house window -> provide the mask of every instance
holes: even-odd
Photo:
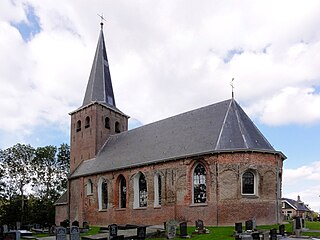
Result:
[[[122,208],[126,208],[126,190],[127,192],[126,184],[126,180],[123,175],[120,176],[119,187],[119,207]]]
[[[117,122],[115,124],[115,131],[116,133],[120,133],[120,124],[121,123]]]
[[[88,115],[85,120],[85,128],[91,127],[90,126],[90,118]]]
[[[161,191],[161,187],[162,185],[161,178],[160,174],[155,174],[154,179],[154,207],[162,206],[161,205],[162,196]]]
[[[193,203],[204,203],[207,201],[206,182],[206,172],[205,168],[202,164],[198,164],[195,168],[193,174]]]
[[[78,120],[76,126],[76,130],[77,132],[81,131],[81,122],[82,121]]]
[[[110,129],[110,121],[109,117],[106,117],[105,120],[105,128]]]
[[[242,176],[242,194],[247,194],[251,195],[255,194],[255,175],[250,171],[246,171]]]
[[[88,195],[92,195],[93,191],[93,184],[91,179],[88,179],[86,188],[87,192],[86,190],[87,194]]]
[[[105,179],[101,178],[99,181],[98,196],[99,206],[99,210],[107,209],[108,203],[108,188],[107,181]]]

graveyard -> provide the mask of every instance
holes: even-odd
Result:
[[[301,218],[290,221],[285,224],[265,225],[260,226],[256,224],[254,220],[249,220],[243,223],[239,222],[233,226],[217,227],[205,226],[205,223],[199,219],[194,224],[186,222],[180,222],[173,220],[165,222],[163,226],[137,225],[128,224],[122,225],[111,224],[111,225],[102,227],[85,225],[79,228],[79,223],[75,221],[71,223],[64,221],[58,226],[45,227],[39,224],[29,225],[27,230],[25,226],[14,226],[2,225],[0,239],[16,240],[25,239],[60,240],[107,240],[130,239],[150,239],[154,240],[161,239],[187,239],[191,238],[195,240],[203,240],[208,239],[212,240],[225,239],[225,240],[232,239],[238,240],[242,239],[251,240],[265,240],[269,239],[273,240],[284,239],[320,239],[320,222],[316,221],[312,221],[305,222]],[[17,227],[22,229],[16,230]]]

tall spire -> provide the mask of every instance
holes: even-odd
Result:
[[[112,107],[116,107],[114,95],[112,85],[109,67],[106,50],[104,39],[103,29],[103,25],[102,18],[100,23],[101,27],[99,38],[92,67],[87,86],[82,106],[88,105],[92,102],[96,102],[104,103]]]

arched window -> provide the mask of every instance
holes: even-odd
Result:
[[[206,182],[206,172],[205,168],[202,164],[198,164],[195,168],[193,174],[193,203],[204,203],[207,201]]]
[[[93,191],[93,184],[91,179],[88,179],[87,183],[86,188],[87,195],[92,195]]]
[[[106,179],[100,178],[98,186],[98,196],[99,206],[99,210],[107,209],[108,203],[108,187]]]
[[[119,122],[115,122],[115,131],[116,133],[120,133],[120,123]]]
[[[91,127],[90,126],[90,118],[88,115],[85,119],[85,128]]]
[[[156,175],[155,173],[154,180],[154,207],[158,207],[161,206],[162,197],[161,190],[162,183],[161,181],[161,177],[159,173],[157,173]]]
[[[145,177],[146,176],[142,173],[140,172],[135,176],[134,181],[134,208],[147,207],[147,193],[148,195],[147,188],[147,183]]]
[[[126,195],[127,189],[126,184],[126,180],[123,175],[120,176],[119,185],[119,207],[122,208],[126,208]]]
[[[105,128],[110,129],[110,121],[109,117],[106,117],[105,120]]]
[[[77,132],[81,131],[81,122],[82,121],[78,120],[76,126],[76,130]]]
[[[254,173],[250,171],[246,171],[242,176],[242,194],[255,194],[255,177]]]

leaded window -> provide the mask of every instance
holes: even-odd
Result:
[[[85,120],[85,128],[91,127],[90,126],[90,118],[88,115]]]
[[[139,179],[139,207],[147,207],[147,184],[144,174],[141,173]]]
[[[249,172],[245,172],[242,176],[242,193],[245,194],[254,194],[254,187],[255,183],[254,182],[255,180],[254,175],[253,173],[248,171]]]
[[[81,131],[81,122],[82,121],[78,120],[76,126],[76,130],[77,132]]]
[[[101,208],[104,209],[106,209],[108,205],[108,188],[106,180],[104,180],[101,185],[101,192],[102,200],[102,204]]]
[[[124,176],[121,175],[120,177],[119,192],[119,198],[120,208],[126,208],[126,191],[127,193],[126,181],[124,177]]]
[[[161,193],[161,177],[162,176],[158,175],[158,204],[161,205],[162,196]]]
[[[206,172],[205,168],[202,164],[198,164],[195,168],[194,170],[193,177],[193,199],[194,203],[205,203],[207,199],[206,184]]]

